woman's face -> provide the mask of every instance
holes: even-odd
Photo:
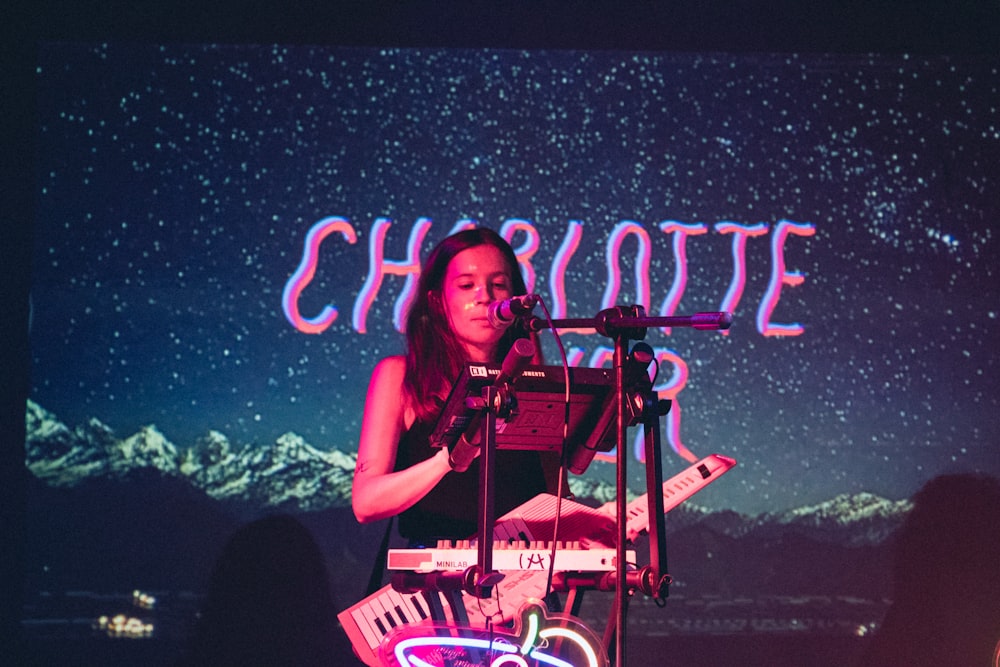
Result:
[[[469,359],[473,361],[494,361],[497,345],[505,330],[492,327],[487,316],[487,308],[490,303],[512,297],[512,282],[508,266],[501,251],[492,245],[480,245],[459,252],[450,262],[447,268],[442,289],[443,304],[452,330],[461,344],[465,347]]]

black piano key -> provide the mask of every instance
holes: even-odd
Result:
[[[392,614],[387,612],[384,616],[387,621],[392,628],[394,628],[398,625],[396,621],[393,617]]]
[[[403,609],[400,605],[396,605],[394,608],[398,616],[404,624],[412,622],[407,616]]]
[[[418,596],[414,595],[410,597],[411,603],[416,610],[422,620],[428,620],[428,614],[424,609]]]
[[[388,630],[379,618],[375,616],[374,621],[379,630],[380,634],[383,635],[387,634]]]

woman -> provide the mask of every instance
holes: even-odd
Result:
[[[447,237],[432,251],[422,271],[416,297],[406,320],[406,355],[386,357],[374,368],[367,395],[352,493],[353,510],[359,522],[365,523],[399,515],[399,533],[413,543],[431,544],[434,539],[467,539],[477,531],[479,469],[477,460],[464,472],[453,471],[446,448],[430,448],[429,437],[452,385],[467,361],[500,363],[519,334],[512,329],[498,329],[491,325],[486,314],[490,303],[527,293],[513,250],[503,238],[487,228],[473,228]],[[498,517],[548,489],[541,456],[537,452],[505,451],[497,453],[495,506]],[[477,442],[479,433],[469,433],[468,440]]]

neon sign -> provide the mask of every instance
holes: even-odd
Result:
[[[784,250],[792,237],[812,237],[816,231],[812,224],[780,220],[772,227],[765,223],[745,224],[724,220],[711,227],[704,223],[689,224],[670,219],[660,223],[658,229],[671,237],[674,271],[670,287],[654,315],[667,316],[675,315],[688,284],[688,240],[708,234],[731,235],[731,277],[718,311],[735,312],[743,296],[747,277],[747,240],[770,235],[770,269],[767,287],[757,307],[754,321],[758,332],[765,337],[800,336],[806,328],[800,323],[780,323],[772,321],[784,289],[802,286],[806,276],[787,267]],[[420,250],[433,223],[429,218],[420,217],[409,231],[404,259],[390,259],[385,256],[385,241],[393,222],[387,218],[376,218],[368,236],[368,272],[353,304],[351,324],[356,333],[367,334],[367,315],[378,297],[386,276],[403,277],[405,281],[394,302],[393,326],[402,332],[406,313],[414,298],[420,271]],[[605,253],[606,281],[600,308],[608,308],[623,301],[648,306],[651,302],[650,275],[652,240],[645,227],[636,221],[624,220],[614,226],[607,237]],[[301,314],[298,300],[314,278],[323,241],[338,232],[341,239],[352,246],[358,242],[358,232],[346,218],[333,216],[318,220],[307,233],[300,263],[283,288],[282,306],[286,319],[299,331],[310,334],[324,333],[338,318],[339,311],[334,305],[326,304],[315,317]],[[673,451],[690,463],[699,459],[681,440],[679,392],[687,385],[688,366],[680,354],[669,348],[657,347],[653,349],[662,368],[665,361],[674,367],[673,374],[654,389],[673,403],[667,416],[666,438]],[[544,301],[555,319],[567,316],[566,275],[583,235],[583,222],[570,220],[548,271],[549,296]],[[528,292],[536,293],[537,274],[534,257],[540,245],[541,234],[529,220],[513,218],[504,221],[499,232],[515,249]],[[622,285],[621,258],[625,241],[634,240],[635,256],[633,265],[635,294],[619,302]],[[610,360],[612,349],[600,345],[593,350],[586,365],[599,368]],[[578,365],[584,361],[584,350],[571,346],[567,353],[570,365]],[[476,225],[475,220],[463,219],[455,223],[448,234]],[[616,452],[599,453],[594,460],[613,462]],[[636,458],[643,460],[640,432],[634,445]]]
[[[431,622],[401,626],[386,635],[380,646],[380,662],[385,667],[442,667],[455,664],[473,664],[488,667],[608,667],[609,660],[601,643],[590,629],[573,616],[562,614],[549,615],[543,604],[537,600],[529,599],[520,608],[512,630],[498,629],[488,630]]]
[[[385,238],[393,223],[388,218],[378,218],[370,230],[368,247],[368,273],[354,303],[352,326],[357,333],[367,333],[367,314],[377,298],[385,276],[403,276],[406,282],[395,300],[393,322],[397,330],[402,331],[405,312],[413,299],[420,270],[419,250],[432,224],[430,219],[421,217],[411,228],[407,243],[406,258],[399,260],[387,259],[384,252]],[[281,306],[286,318],[299,332],[321,334],[336,321],[339,309],[327,303],[314,318],[300,313],[297,301],[315,276],[321,243],[336,231],[349,245],[357,244],[357,232],[346,218],[333,216],[322,219],[313,225],[307,234],[300,263],[285,285]],[[780,220],[775,224],[770,243],[771,269],[766,293],[758,306],[755,321],[758,332],[765,336],[797,336],[804,332],[802,325],[774,323],[772,319],[784,287],[797,287],[805,281],[803,274],[786,269],[784,248],[791,236],[805,237],[815,235],[813,224]],[[652,242],[644,227],[633,221],[622,221],[611,230],[605,253],[607,280],[601,302],[604,309],[617,303],[622,281],[619,261],[624,240],[633,236],[637,245],[634,273],[636,293],[628,302],[650,306],[650,259]],[[671,236],[675,268],[672,284],[656,315],[667,316],[674,315],[686,288],[688,272],[687,243],[689,237],[707,234],[709,228],[704,223],[688,224],[670,220],[660,223],[659,230]],[[767,234],[768,226],[764,223],[744,225],[724,220],[713,227],[718,234],[732,234],[732,279],[718,310],[734,313],[742,296],[746,278],[746,239]],[[550,297],[545,300],[555,318],[566,314],[565,274],[582,236],[582,223],[571,220],[549,271]],[[527,220],[509,219],[501,226],[500,234],[510,242],[520,232],[526,240],[515,247],[529,293],[535,292],[536,274],[533,258],[540,244],[539,230]],[[471,220],[462,220],[452,228],[452,232],[476,224]]]

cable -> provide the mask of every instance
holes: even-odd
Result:
[[[547,576],[544,599],[548,600],[552,592],[552,584],[554,576],[554,567],[556,555],[556,548],[560,526],[561,511],[564,485],[568,492],[567,469],[567,444],[571,409],[570,404],[571,398],[570,375],[567,355],[563,343],[546,304],[544,300],[539,297],[539,303],[544,313],[545,319],[558,348],[565,381],[563,434],[560,455],[560,463],[557,480],[556,497],[556,508],[550,550],[550,561]]]

